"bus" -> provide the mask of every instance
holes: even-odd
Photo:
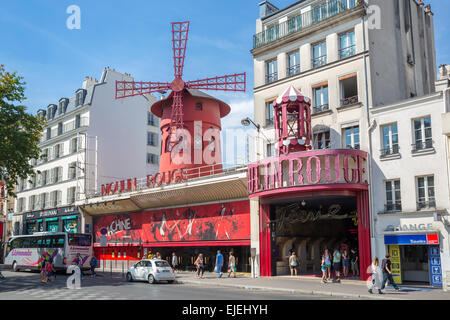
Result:
[[[6,250],[5,265],[11,267],[13,271],[26,270],[39,270],[43,262],[42,255],[45,253],[53,259],[54,266],[57,271],[66,271],[68,265],[71,265],[77,254],[80,254],[82,261],[82,270],[86,270],[90,269],[90,263],[93,253],[92,235],[88,234],[75,234],[63,232],[39,232],[32,235],[13,236],[8,242]]]

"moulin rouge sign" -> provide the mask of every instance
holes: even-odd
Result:
[[[277,189],[284,188],[319,185],[326,184],[343,184],[362,185],[367,186],[366,171],[367,153],[357,150],[322,150],[316,151],[301,152],[268,159],[248,166],[248,189],[250,195],[258,194]]]
[[[146,179],[147,181],[146,185],[148,189],[149,188],[158,187],[164,184],[172,184],[187,181],[187,174],[186,169],[177,170],[177,169],[172,171],[160,173],[153,175],[148,175]],[[137,178],[132,179],[128,179],[115,182],[104,185],[102,185],[101,190],[102,196],[125,192],[129,192],[137,190],[138,186]]]

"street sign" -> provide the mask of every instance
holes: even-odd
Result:
[[[102,235],[100,238],[100,246],[102,247],[106,247],[107,245],[107,239],[106,235]]]
[[[102,235],[106,235],[108,232],[107,228],[104,227],[100,229],[100,234]]]

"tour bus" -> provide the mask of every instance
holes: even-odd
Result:
[[[21,269],[39,270],[41,266],[43,253],[45,253],[53,259],[55,270],[66,270],[67,266],[71,265],[77,254],[79,253],[82,260],[82,270],[86,270],[90,268],[90,261],[92,258],[93,251],[92,236],[88,234],[78,234],[50,232],[39,232],[32,235],[15,236],[10,239],[7,244],[7,249],[5,259],[5,265],[12,267],[13,271],[17,272]]]

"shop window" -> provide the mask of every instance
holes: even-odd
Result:
[[[65,219],[63,222],[64,231],[70,233],[77,233],[78,231],[78,220],[75,218],[71,219]]]

